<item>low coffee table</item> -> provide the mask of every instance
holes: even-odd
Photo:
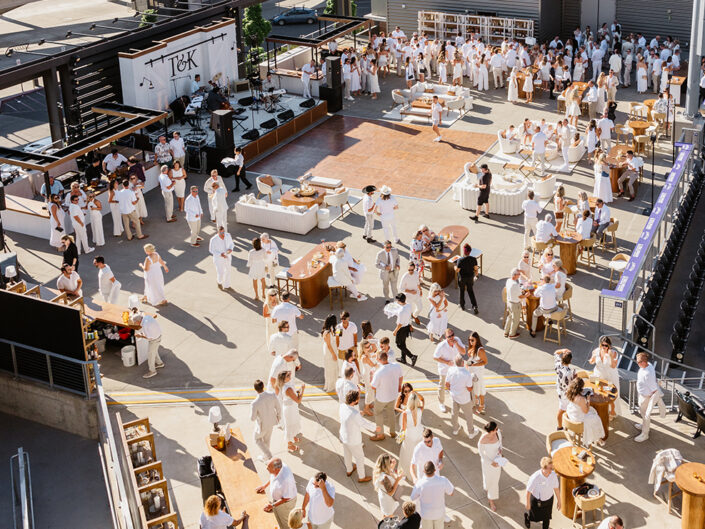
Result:
[[[283,194],[280,201],[282,206],[305,206],[310,209],[315,204],[321,205],[323,203],[326,192],[325,188],[317,186],[312,186],[317,192],[311,196],[298,196],[290,190]]]

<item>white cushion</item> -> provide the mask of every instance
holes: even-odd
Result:
[[[572,446],[572,443],[567,439],[555,439],[551,444],[551,454],[552,456],[560,449],[566,446]]]
[[[318,176],[314,176],[308,180],[308,183],[312,185],[317,185],[323,187],[334,189],[342,186],[343,184],[342,180],[338,179],[331,178]]]
[[[301,234],[305,234],[312,230],[317,224],[317,217],[318,205],[315,205],[304,212],[300,212],[296,211],[296,207],[292,210],[286,207],[276,204],[263,207],[258,205],[241,202],[236,202],[235,207],[236,219],[238,223],[261,227],[270,230],[276,230],[293,233]]]
[[[329,276],[327,280],[327,283],[330,288],[343,286],[335,280],[333,276]]]

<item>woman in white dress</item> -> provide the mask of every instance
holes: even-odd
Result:
[[[141,224],[145,224],[143,219],[146,219],[148,215],[145,199],[143,193],[144,185],[140,179],[135,175],[130,175],[130,189],[134,192],[136,197],[138,201],[136,207]]]
[[[553,262],[553,279],[555,286],[556,294],[556,298],[559,303],[561,303],[566,289],[567,273],[563,267],[561,259],[555,259]]]
[[[594,197],[600,198],[606,203],[611,203],[613,200],[613,194],[609,175],[610,169],[606,159],[606,154],[600,150],[596,150],[596,159],[594,167],[595,177]]]
[[[389,72],[389,51],[386,44],[386,39],[384,39],[380,50],[378,56],[378,70],[382,73],[382,77],[386,79],[386,76]]]
[[[174,183],[174,192],[178,201],[179,207],[178,211],[184,211],[186,180],[187,175],[180,162],[175,160],[173,166],[169,173]]]
[[[548,275],[552,278],[555,272],[554,267],[554,253],[552,247],[547,247],[544,251],[539,261],[538,268],[540,272],[540,277],[542,278]]]
[[[167,273],[169,272],[168,268],[157,252],[153,244],[149,243],[144,245],[144,250],[147,256],[144,262],[139,265],[144,272],[144,280],[145,284],[143,302],[147,302],[153,306],[161,306],[167,304],[164,288],[164,278],[162,269]]]
[[[416,74],[415,67],[410,57],[407,57],[405,64],[405,77],[407,88],[410,89],[414,83]]]
[[[600,116],[602,115],[607,107],[607,101],[608,97],[607,92],[607,84],[606,79],[602,78],[604,75],[604,73],[601,74],[601,79],[598,79],[597,86],[597,99],[595,107],[597,115]]]
[[[267,291],[265,300],[263,304],[262,315],[265,321],[265,346],[268,346],[270,337],[278,331],[277,327],[271,322],[271,315],[273,310],[279,302],[278,291],[274,288],[272,288]]]
[[[586,143],[587,151],[588,155],[592,155],[595,150],[597,146],[598,141],[597,136],[597,129],[596,122],[594,119],[589,122],[587,129],[587,139]]]
[[[110,182],[108,193],[108,199],[113,225],[113,235],[117,237],[121,236],[123,232],[123,225],[117,195],[121,188],[117,178]]]
[[[393,516],[398,506],[398,502],[394,497],[397,491],[400,482],[405,474],[401,468],[398,469],[398,460],[389,454],[382,454],[377,458],[373,472],[373,486],[377,491],[379,504],[383,518],[388,518]]]
[[[439,80],[440,84],[447,84],[447,68],[448,64],[445,56],[445,52],[442,52],[439,57],[437,65],[438,75]]]
[[[371,385],[371,381],[378,365],[375,346],[367,339],[363,339],[360,345],[360,354],[358,362],[361,367],[362,382],[365,388],[364,410],[360,413],[365,416],[373,416],[373,406],[375,398],[375,392]]]
[[[610,420],[617,416],[618,412],[620,398],[619,393],[620,386],[619,373],[617,369],[618,359],[618,354],[612,346],[611,341],[609,337],[604,336],[601,339],[599,347],[593,350],[589,363],[594,365],[593,375],[597,376],[601,379],[607,380],[617,388],[617,400],[610,402]]]
[[[255,295],[254,299],[259,300],[257,281],[261,282],[262,297],[264,299],[266,288],[265,280],[266,276],[266,253],[262,246],[260,238],[257,237],[252,240],[253,249],[249,251],[247,263],[249,277],[252,281]]]
[[[429,322],[427,326],[427,331],[432,342],[438,340],[444,335],[447,328],[448,314],[448,301],[445,293],[438,283],[433,283],[429,289],[429,293],[427,298],[431,304],[429,315]]]
[[[456,57],[453,62],[453,85],[462,86],[463,69],[462,60],[458,57]]]
[[[534,89],[533,82],[533,76],[532,69],[529,67],[524,70],[525,74],[525,77],[522,89],[525,93],[526,97],[526,102],[529,103],[533,101],[533,93]]]
[[[531,282],[531,271],[532,267],[531,262],[531,256],[528,250],[524,250],[521,258],[518,263],[517,268],[519,269],[521,280],[524,282]]]
[[[485,431],[480,438],[478,442],[478,451],[480,456],[481,462],[483,481],[483,487],[487,494],[491,510],[496,511],[495,500],[499,499],[499,481],[503,467],[496,460],[502,457],[502,435],[495,421],[490,421],[484,427]]]
[[[408,382],[403,382],[401,390],[395,402],[394,407],[395,412],[399,413],[400,431],[402,428],[402,418],[403,414],[407,408],[409,400],[412,394],[418,399],[417,406],[422,409],[425,407],[425,400],[422,395],[414,391],[412,384]]]
[[[103,246],[105,243],[102,219],[102,203],[96,199],[95,194],[92,192],[88,194],[87,207],[89,211],[93,242],[97,246]]]
[[[338,353],[336,345],[336,339],[335,332],[337,324],[337,319],[334,314],[330,314],[325,319],[321,333],[322,339],[322,360],[324,371],[324,391],[328,393],[335,392],[338,375]]]
[[[482,345],[480,335],[476,332],[472,332],[468,339],[468,345],[466,349],[467,358],[466,363],[468,371],[476,377],[473,384],[473,397],[475,401],[475,411],[480,414],[485,414],[485,397],[486,393],[485,378],[485,366],[488,364],[486,351]]]
[[[65,214],[61,205],[60,199],[58,195],[52,194],[51,197],[51,201],[49,206],[50,222],[50,245],[56,248],[62,248],[63,246],[61,239],[65,232],[65,226],[64,224]]]
[[[540,78],[542,82],[542,86],[544,90],[548,90],[549,86],[550,78],[550,73],[551,65],[548,61],[546,57],[544,57],[541,62],[539,69]]]
[[[361,87],[361,76],[359,67],[358,62],[356,57],[352,57],[350,65],[351,65],[351,93],[354,95],[360,95]]]
[[[600,447],[605,444],[603,439],[605,435],[604,428],[601,420],[596,410],[590,406],[589,397],[583,396],[584,384],[584,379],[578,377],[571,381],[566,392],[566,397],[569,402],[566,410],[566,414],[569,419],[574,422],[583,423],[583,443],[588,447],[596,442]]]
[[[507,99],[509,102],[516,103],[519,101],[518,92],[518,87],[516,75],[516,70],[513,68],[509,76],[508,85],[508,92]]]
[[[573,77],[574,81],[583,81],[583,78],[585,70],[583,59],[579,55],[575,61],[573,73]]]
[[[487,60],[484,55],[483,55],[478,62],[478,70],[479,74],[478,85],[478,90],[483,91],[489,90],[489,76],[488,69]]]
[[[647,68],[646,64],[640,54],[638,57],[636,76],[637,86],[637,92],[641,94],[647,92]]]
[[[660,92],[663,93],[668,91],[670,81],[669,77],[672,69],[669,65],[671,63],[663,62],[662,67],[660,81]]]
[[[380,90],[378,76],[378,71],[377,62],[374,58],[369,61],[370,65],[368,71],[369,72],[368,81],[368,90],[372,95],[372,99],[377,99]]]
[[[569,120],[570,124],[577,129],[579,116],[581,115],[580,102],[577,93],[577,86],[571,86],[567,89],[565,97],[566,111],[566,116]]]
[[[422,413],[423,409],[416,393],[412,392],[407,402],[406,409],[402,415],[401,422],[402,441],[399,458],[401,469],[411,477],[410,469],[412,456],[415,448],[422,439],[424,427],[422,424]]]
[[[299,406],[304,393],[305,385],[304,383],[298,391],[291,379],[291,371],[285,371],[280,373],[277,379],[276,391],[282,402],[282,411],[284,426],[285,438],[287,442],[287,447],[290,452],[298,451],[298,447],[297,443],[301,441],[301,423],[299,410]]]

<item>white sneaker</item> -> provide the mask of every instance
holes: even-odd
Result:
[[[459,428],[452,430],[453,435],[457,436],[459,434],[460,430],[460,428]]]
[[[636,429],[641,430],[642,428],[642,423],[635,423],[634,426]]]
[[[471,439],[474,439],[477,435],[479,433],[479,429],[475,427],[472,432],[467,436]]]
[[[259,461],[264,463],[267,462],[267,458],[263,455],[258,455],[257,458]]]
[[[443,404],[439,404],[439,409],[441,412],[442,413],[446,413],[447,411],[447,407]]]
[[[143,375],[143,378],[147,379],[153,377],[157,375],[157,372],[155,371],[150,371]]]
[[[94,247],[90,247],[86,250],[86,254],[93,253],[91,252],[95,251],[95,248]]]
[[[363,295],[360,295],[357,299],[357,301],[364,301],[368,299],[367,296]]]
[[[647,440],[648,440],[648,435],[645,436],[643,433],[634,438],[634,441],[639,442],[643,442]]]
[[[435,137],[433,141],[436,142],[440,142],[441,138],[442,137],[438,136],[436,137]]]

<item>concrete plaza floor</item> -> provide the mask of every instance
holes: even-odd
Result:
[[[107,351],[102,360],[105,390],[122,414],[149,417],[158,436],[157,449],[175,495],[184,528],[196,527],[200,503],[195,460],[207,452],[203,442],[208,407],[224,394],[238,395],[243,388],[250,390],[253,379],[266,377],[271,359],[266,349],[260,302],[252,300],[252,285],[247,276],[246,261],[251,239],[264,230],[235,223],[234,212],[229,214],[229,230],[235,240],[233,293],[216,289],[215,274],[207,246],[192,248],[187,243],[188,229],[181,215],[177,223],[164,223],[162,199],[155,191],[146,196],[150,216],[144,229],[171,269],[165,276],[168,305],[157,310],[163,331],[161,355],[166,365],[155,378],[143,380],[144,367],[124,368],[118,356]],[[436,202],[401,198],[397,217],[404,264],[413,232],[422,221],[435,229],[459,223],[469,227],[468,242],[483,251],[483,274],[474,287],[480,306],[479,316],[458,309],[456,288],[447,287],[451,302],[449,323],[464,340],[471,331],[479,332],[489,353],[488,375],[496,385],[515,389],[490,388],[487,416],[501,423],[510,464],[501,482],[503,490],[497,515],[486,510],[475,443],[447,438],[450,428],[438,415],[435,399],[427,392],[429,405],[423,420],[443,438],[452,461],[446,473],[460,490],[450,502],[455,527],[519,527],[524,482],[545,453],[544,438],[554,428],[556,401],[551,379],[554,345],[529,336],[524,329],[519,340],[506,340],[499,325],[502,312],[501,290],[508,273],[521,257],[523,218],[494,215],[475,224],[448,192]],[[680,521],[651,499],[646,479],[654,451],[666,447],[678,447],[686,458],[699,459],[693,443],[670,418],[648,443],[638,446],[628,439],[636,433],[629,420],[619,419],[605,450],[600,450],[595,481],[607,490],[609,511],[626,517],[629,527],[676,527]],[[302,411],[306,436],[303,458],[285,456],[297,476],[300,490],[316,469],[329,471],[340,495],[336,527],[371,527],[378,514],[374,492],[368,484],[360,487],[344,478],[337,435],[337,403],[328,398],[307,401]],[[305,236],[270,231],[280,248],[280,264],[284,267],[322,240],[345,240],[352,254],[368,266],[360,289],[371,298],[365,302],[345,301],[355,323],[370,319],[378,337],[391,334],[394,324],[382,314],[384,300],[373,264],[380,245],[367,244],[361,237],[363,221],[358,204],[353,212],[324,231],[315,229]],[[597,336],[598,291],[607,286],[608,263],[615,252],[597,250],[597,268],[580,265],[572,280],[574,316],[562,345],[573,349],[576,365],[583,366]],[[528,118],[556,120],[555,103],[544,97],[531,106],[507,104],[504,89],[476,95],[475,109],[452,126],[454,130],[490,133]],[[85,296],[97,295],[97,273],[91,264],[93,255],[103,254],[124,287],[119,300],[125,304],[129,293],[142,293],[143,281],[138,265],[144,258],[141,242],[114,238],[108,215],[103,220],[108,245],[80,259]],[[306,313],[300,324],[300,350],[303,367],[298,377],[309,386],[322,384],[320,328],[326,315],[341,309],[330,310],[327,299]],[[61,259],[43,240],[7,233],[11,247],[18,252],[20,264],[34,282],[54,284]],[[610,205],[613,217],[619,219],[618,251],[630,252],[646,221],[640,212],[650,198],[648,163],[645,180],[634,203],[620,200]],[[436,375],[432,344],[422,332],[414,332],[409,348],[421,357],[415,368],[405,367],[405,376],[423,388],[431,388]],[[344,106],[343,114],[378,120],[391,104],[389,89],[402,83],[395,78],[383,81],[383,94],[377,102],[362,98]],[[568,197],[575,199],[580,190],[593,190],[592,168],[583,160],[571,175],[560,175]],[[246,402],[249,394],[243,392],[240,405],[227,405],[227,411],[249,437]],[[665,141],[657,147],[656,172],[661,176],[669,169],[670,147]],[[618,122],[623,122],[629,101],[645,98],[628,89],[619,92]],[[382,448],[397,453],[389,440],[380,447],[366,446],[369,465]],[[141,407],[140,402],[147,400],[184,403],[175,407]],[[434,145],[429,127],[428,160],[433,163]],[[568,521],[556,515],[553,527],[568,527]],[[206,240],[215,233],[212,223],[204,227]],[[189,181],[200,186],[204,177],[191,174]],[[237,198],[232,194],[227,198],[231,206]]]

